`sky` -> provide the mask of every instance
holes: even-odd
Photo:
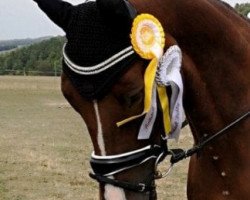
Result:
[[[45,36],[49,36],[64,35],[63,31],[49,20],[45,14],[41,11],[33,0],[0,0],[0,40],[16,39],[33,38]],[[233,6],[237,3],[249,3],[250,0],[224,0],[232,6]],[[83,2],[86,0],[64,0],[74,4],[78,4]]]

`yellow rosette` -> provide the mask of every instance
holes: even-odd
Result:
[[[162,52],[165,45],[165,36],[164,31],[159,21],[153,16],[149,14],[142,14],[137,16],[134,20],[132,28],[131,37],[131,42],[134,49],[142,58],[150,60],[157,58],[159,59],[162,55]]]
[[[152,97],[153,91],[155,87],[155,78],[158,64],[159,60],[162,56],[165,43],[165,36],[163,28],[160,22],[153,16],[149,14],[140,14],[134,19],[131,34],[131,42],[134,49],[142,58],[146,59],[151,61],[146,70],[144,76],[145,91],[144,104],[144,111],[140,114],[129,118],[117,123],[118,127],[128,122],[144,115],[149,112],[152,104]],[[165,88],[157,85],[157,89],[163,112],[164,124],[165,132],[168,133],[170,132],[170,122],[168,106],[168,99]]]

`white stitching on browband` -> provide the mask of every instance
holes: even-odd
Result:
[[[108,59],[96,65],[92,66],[88,66],[86,67],[77,65],[72,62],[68,57],[65,51],[66,43],[63,48],[63,52],[64,56],[73,67],[81,71],[93,71],[98,69],[106,65],[114,60],[118,57],[124,54],[129,51],[133,51],[133,50],[132,46],[130,46],[126,48],[114,55]]]
[[[98,74],[104,71],[113,66],[117,63],[124,59],[125,58],[133,54],[134,52],[135,51],[130,51],[132,52],[129,52],[123,56],[111,63],[103,68],[98,69],[98,70],[86,72],[87,71],[81,71],[74,68],[65,60],[66,63],[69,68],[76,73],[83,75],[91,75]]]
[[[113,66],[122,60],[126,58],[134,53],[132,46],[130,46],[119,52],[108,59],[96,65],[87,67],[77,65],[72,62],[67,55],[65,51],[65,49],[66,43],[63,48],[63,54],[64,60],[67,65],[70,69],[76,73],[83,75],[92,75],[97,74],[104,71],[109,68]]]

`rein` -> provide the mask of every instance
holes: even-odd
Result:
[[[250,115],[250,111],[247,112],[235,120],[225,127],[214,134],[210,137],[206,139],[206,136],[204,139],[206,140],[203,140],[198,144],[194,146],[194,147],[187,150],[179,149],[175,149],[169,150],[169,153],[172,155],[170,161],[172,165],[182,160],[191,156],[196,153],[197,153],[202,150],[205,146],[209,144],[226,133],[226,131],[227,131],[235,126],[242,121],[246,119]]]

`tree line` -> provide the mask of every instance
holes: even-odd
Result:
[[[43,42],[41,41],[46,40],[52,38],[52,36],[44,36],[46,37],[41,37],[33,39],[29,38],[23,39],[5,40],[0,41],[0,52],[2,51],[6,51],[14,49],[20,47],[30,45],[36,43]]]
[[[1,54],[0,57],[0,73],[3,75],[60,75],[61,69],[62,47],[66,40],[64,37],[55,37],[48,40],[45,40],[39,43],[34,44],[20,48],[16,50]]]

